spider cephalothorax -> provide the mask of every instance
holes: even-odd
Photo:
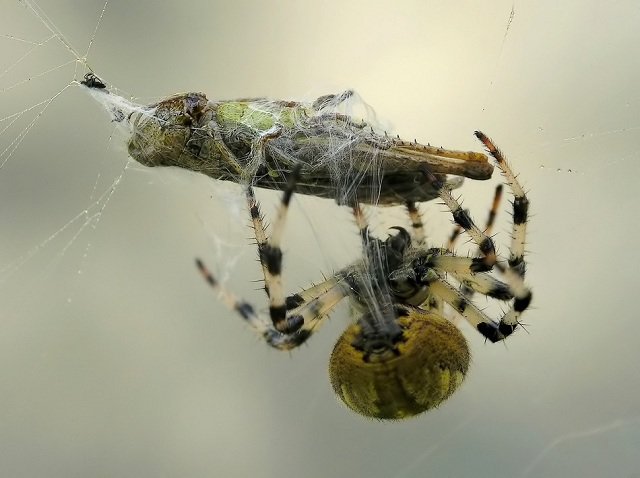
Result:
[[[238,312],[272,347],[289,351],[305,342],[339,302],[347,296],[352,300],[355,318],[336,343],[329,364],[330,379],[336,393],[348,407],[361,414],[380,419],[396,419],[412,416],[437,406],[455,391],[467,373],[470,357],[466,340],[458,328],[444,316],[444,303],[448,304],[490,342],[502,341],[518,327],[520,317],[531,301],[531,292],[524,282],[525,269],[524,250],[528,205],[525,193],[500,152],[486,136],[477,131],[476,136],[485,144],[514,195],[512,241],[508,261],[500,261],[489,233],[501,191],[499,186],[486,229],[481,231],[451,193],[445,182],[425,171],[435,190],[450,210],[457,225],[469,234],[479,251],[475,257],[457,256],[452,251],[452,240],[447,248],[426,247],[421,217],[415,204],[408,200],[407,208],[412,224],[412,233],[401,227],[395,227],[396,233],[383,240],[371,236],[364,214],[358,203],[352,207],[362,244],[362,258],[321,282],[296,294],[285,296],[281,278],[282,256],[280,244],[289,203],[296,186],[296,173],[290,177],[271,235],[267,236],[257,201],[250,186],[246,192],[269,300],[270,320],[258,315],[250,304],[238,299],[222,287],[199,259],[196,264],[210,285],[218,289],[227,305]],[[506,313],[496,320],[490,318],[472,302],[474,292],[508,304]],[[494,269],[504,276],[504,282],[493,275]]]

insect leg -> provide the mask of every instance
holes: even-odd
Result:
[[[220,131],[220,128],[216,121],[213,119],[207,123],[207,127],[211,136],[213,137],[215,146],[223,159],[235,175],[242,179],[246,173],[235,155],[227,146]]]
[[[266,159],[266,149],[268,142],[280,136],[282,132],[282,126],[276,123],[274,126],[258,135],[257,138],[252,141],[251,146],[251,151],[250,155],[251,159],[250,171],[257,171],[259,167],[267,164]]]
[[[353,90],[346,90],[342,92],[337,94],[330,94],[321,96],[314,101],[312,105],[313,109],[318,110],[330,107],[335,107],[339,105],[345,101],[349,98],[353,96],[354,92]]]

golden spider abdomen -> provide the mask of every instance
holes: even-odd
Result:
[[[399,419],[413,416],[437,406],[449,397],[461,384],[467,372],[470,361],[470,352],[465,338],[456,326],[439,315],[412,308],[408,310],[408,315],[399,317],[398,321],[403,331],[403,337],[395,346],[395,350],[387,350],[381,353],[372,353],[367,357],[364,352],[353,345],[361,334],[361,325],[353,324],[344,332],[334,347],[329,366],[330,379],[335,392],[348,407],[359,414],[380,419]]]

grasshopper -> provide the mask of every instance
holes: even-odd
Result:
[[[433,180],[446,181],[449,174],[454,176],[448,183],[451,188],[460,186],[463,177],[482,180],[490,178],[494,168],[483,153],[450,150],[408,141],[377,132],[365,122],[339,112],[336,108],[355,93],[350,90],[337,94],[325,95],[310,103],[259,98],[218,101],[208,100],[204,93],[178,94],[147,106],[134,104],[109,92],[104,82],[89,72],[82,83],[99,99],[108,104],[115,121],[126,123],[131,132],[127,148],[131,157],[147,167],[174,166],[205,174],[213,178],[278,190],[283,189],[295,167],[299,169],[297,193],[335,199],[340,204],[368,203],[382,206],[427,201],[439,196]]]

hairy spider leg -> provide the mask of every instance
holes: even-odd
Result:
[[[459,274],[466,273],[470,275],[490,271],[494,266],[505,275],[507,281],[505,285],[509,288],[509,293],[513,295],[514,300],[510,308],[502,317],[497,324],[491,320],[468,300],[463,293],[456,291],[452,296],[451,289],[456,290],[451,285],[441,280],[435,282],[432,286],[439,290],[443,299],[455,308],[487,338],[493,342],[502,340],[511,334],[519,323],[519,317],[528,308],[533,294],[523,281],[525,268],[524,255],[524,246],[526,239],[526,223],[529,202],[522,188],[502,154],[489,138],[477,130],[475,133],[479,140],[483,142],[495,160],[514,196],[513,209],[513,230],[508,269],[498,263],[493,241],[474,224],[469,214],[451,194],[445,184],[426,170],[426,174],[437,189],[440,197],[451,211],[455,222],[467,232],[478,247],[482,257],[471,258],[468,271],[460,270]],[[440,262],[439,267],[445,272],[445,259],[439,258]],[[462,258],[449,258],[449,262],[463,263]]]
[[[290,334],[283,333],[275,329],[272,323],[267,319],[258,314],[250,303],[238,297],[218,282],[200,259],[196,259],[196,265],[207,283],[217,292],[219,297],[226,306],[240,315],[254,331],[264,339],[269,346],[281,350],[291,350],[305,343],[339,301],[345,297],[341,287],[336,287],[337,279],[333,278],[306,290],[299,294],[307,296],[307,301],[301,304],[295,311],[305,318],[305,325],[295,332]]]
[[[469,287],[470,293],[466,292],[463,286],[459,291],[470,300],[474,291],[500,300],[511,300],[514,296],[514,292],[508,284],[497,279],[487,273],[476,271],[475,269],[477,262],[473,262],[478,258],[463,257],[446,254],[442,254],[436,256],[431,259],[431,265],[440,271],[453,275],[459,281]]]
[[[446,271],[451,273],[462,283],[461,292],[470,299],[475,291],[502,300],[508,300],[514,297],[509,294],[507,286],[494,278],[484,275],[478,279],[475,274],[470,274],[476,267],[471,258],[462,258],[444,254],[434,258],[434,263],[436,263]],[[426,241],[422,217],[415,202],[407,201],[406,206],[411,222],[413,234],[413,239],[417,245],[424,245]],[[484,230],[485,235],[490,236],[494,224],[504,185],[500,184],[496,188]],[[462,230],[461,226],[457,225],[450,237],[447,246],[447,251],[452,251],[456,240]],[[432,307],[441,310],[441,300],[434,295]],[[469,284],[465,283],[465,279],[473,281]]]
[[[263,279],[267,274],[266,266],[262,260],[261,255],[261,251],[265,248],[268,239],[265,225],[264,224],[264,217],[260,209],[260,205],[257,201],[253,188],[247,187],[245,194],[248,210],[250,212],[251,226],[254,232],[254,236],[256,241],[256,245],[258,249],[258,255],[263,273]],[[268,286],[265,280],[264,287],[265,293],[269,296],[270,294]]]
[[[196,259],[196,265],[205,280],[219,295],[228,308],[235,311],[272,347],[283,350],[290,350],[304,343],[321,324],[335,306],[348,295],[349,291],[343,284],[344,277],[335,275],[298,293],[284,297],[281,274],[282,264],[282,252],[280,248],[280,242],[290,201],[294,191],[299,172],[296,170],[290,179],[281,202],[271,236],[267,237],[259,205],[250,186],[247,192],[247,200],[258,247],[260,260],[264,272],[265,290],[269,298],[270,321],[257,314],[251,304],[237,297],[223,286],[206,267],[200,259]],[[284,330],[278,329],[278,324],[284,324],[289,327]]]
[[[452,214],[455,223],[464,229],[469,234],[481,253],[482,257],[474,258],[476,266],[478,271],[488,271],[492,269],[497,260],[495,246],[492,239],[477,227],[471,218],[469,212],[461,206],[459,202],[451,193],[445,182],[438,179],[429,171],[425,170],[426,175],[438,192],[439,197],[441,198]]]
[[[407,201],[405,204],[409,217],[411,221],[412,231],[412,238],[413,242],[417,245],[421,245],[425,243],[426,239],[422,217],[419,211],[418,207],[414,201]]]
[[[318,323],[346,294],[340,284],[341,279],[337,277],[332,277],[299,293],[285,297],[282,276],[282,251],[280,246],[290,202],[299,178],[300,165],[293,170],[282,198],[269,238],[266,234],[258,203],[250,186],[247,191],[247,199],[252,223],[254,228],[260,261],[264,275],[265,287],[269,300],[269,310],[274,329],[289,335],[297,331],[303,332],[317,327]]]
[[[514,195],[513,205],[513,225],[512,240],[510,248],[509,267],[521,277],[524,278],[526,270],[526,264],[524,259],[526,239],[526,230],[528,217],[529,201],[525,192],[502,153],[494,144],[491,139],[479,131],[475,131],[475,135],[485,146],[490,154],[495,158],[497,165]]]
[[[252,222],[255,231],[260,261],[264,273],[265,287],[269,300],[269,313],[274,326],[279,331],[285,333],[293,333],[303,325],[302,319],[299,315],[287,316],[287,308],[282,278],[282,257],[281,242],[284,231],[289,206],[300,171],[299,166],[293,172],[283,193],[270,236],[266,239],[265,230],[260,215],[260,211],[251,186],[248,187],[247,198]]]
[[[441,277],[429,285],[431,292],[438,296],[454,308],[469,323],[488,340],[494,343],[503,340],[512,333],[515,327],[505,327],[504,323],[502,318],[498,323],[491,319],[457,289]]]
[[[357,201],[352,207],[353,215],[358,229],[362,244],[364,253],[366,251],[367,245],[370,241],[375,240],[370,235],[369,226],[367,221],[363,210]]]
[[[518,325],[520,316],[529,306],[532,299],[532,292],[524,282],[526,270],[525,253],[527,221],[528,217],[529,201],[523,188],[501,151],[496,147],[492,140],[480,131],[476,131],[475,135],[485,146],[490,154],[494,157],[499,168],[514,196],[512,204],[513,226],[508,268],[499,265],[499,270],[503,273],[514,293],[515,298],[511,310],[508,311],[503,320],[506,325],[514,328]]]
[[[503,189],[503,184],[498,184],[495,190],[494,196],[484,229],[485,234],[490,236],[493,228],[499,205],[501,201]],[[456,242],[463,230],[461,226],[456,225],[449,238],[447,245],[447,250],[453,251]]]
[[[501,201],[503,190],[503,184],[498,184],[495,190],[491,207],[485,224],[484,233],[491,237],[499,205]],[[473,281],[463,279],[459,277],[455,277],[461,281],[460,291],[468,298],[472,298],[476,291],[484,294],[491,295],[487,292],[483,292],[488,289],[475,287],[472,285]],[[458,238],[462,231],[461,227],[457,225],[451,235],[448,242],[447,247],[448,251],[452,251]],[[490,292],[494,288],[489,288]],[[501,299],[505,301],[509,299]]]

